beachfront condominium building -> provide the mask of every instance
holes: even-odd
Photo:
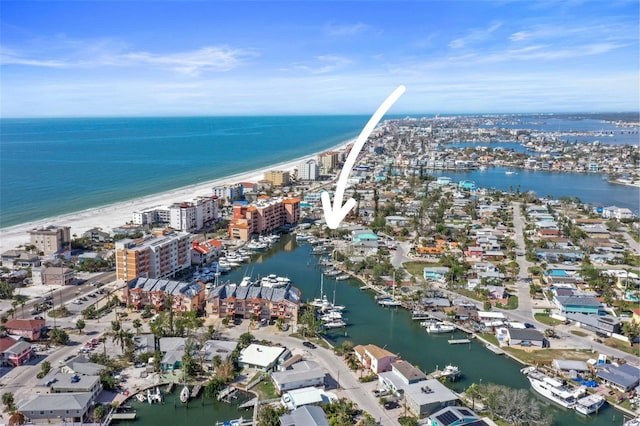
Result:
[[[207,225],[218,219],[218,196],[201,196],[187,202],[174,203],[167,208],[157,208],[144,211],[134,212],[132,222],[137,225],[167,225],[176,230],[187,232],[193,232],[202,229]]]
[[[31,243],[33,245],[40,251],[47,255],[55,253],[69,246],[71,239],[69,226],[46,226],[48,227],[37,228],[29,231]]]
[[[231,201],[241,199],[243,198],[244,187],[242,183],[231,185],[226,185],[214,187],[212,189],[212,194],[222,200],[229,200]]]
[[[319,170],[318,165],[316,161],[312,159],[299,163],[298,170],[298,180],[311,180],[313,181],[318,179],[319,175]]]
[[[229,238],[242,240],[246,241],[250,239],[252,235],[258,235],[263,233],[272,231],[284,225],[297,223],[300,216],[300,198],[276,198],[262,197],[252,204],[242,203],[235,203],[233,207],[233,217],[228,227]]]
[[[171,230],[157,231],[154,235],[136,239],[126,239],[116,242],[116,278],[120,280],[129,281],[139,277],[156,278],[163,278],[171,276],[180,271],[189,268],[191,263],[190,252],[191,248],[190,239],[190,234]]]
[[[288,171],[276,170],[272,170],[264,173],[264,180],[271,182],[272,186],[276,187],[280,187],[289,185],[290,179],[290,174]]]
[[[218,219],[217,196],[210,196],[206,197],[199,197],[190,202],[178,203],[174,204],[169,207],[169,226],[174,229],[186,232],[192,232],[203,229],[207,225]]]
[[[328,151],[318,155],[318,159],[320,164],[321,170],[328,173],[336,168],[338,164],[339,157],[339,153],[336,151]]]

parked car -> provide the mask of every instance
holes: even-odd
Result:
[[[316,345],[308,341],[305,341],[301,344],[306,347],[310,349],[315,349],[316,347]]]

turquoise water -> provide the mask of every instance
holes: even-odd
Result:
[[[285,117],[208,117],[43,119],[0,119],[0,198],[0,228],[121,201],[211,180],[289,160],[328,148],[357,135],[369,118],[365,116],[289,116]]]
[[[200,183],[282,162],[323,150],[356,136],[368,120],[368,116],[276,116],[270,117],[194,117],[43,119],[0,119],[0,228],[113,203],[181,187]],[[612,185],[600,181],[598,176],[574,175],[555,175],[542,172],[528,172],[511,176],[508,183],[503,175],[491,170],[483,175],[446,173],[455,178],[471,178],[479,185],[507,190],[509,185],[521,184],[521,190],[534,190],[540,195],[577,196],[586,201],[609,205],[614,204],[638,210],[638,189]],[[532,119],[514,127],[538,127],[544,130],[609,130],[610,126],[595,120],[550,120],[545,124],[531,124]]]

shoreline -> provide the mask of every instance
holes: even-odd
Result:
[[[317,158],[317,155],[323,152],[342,149],[356,139],[350,138],[320,151],[260,168],[238,173],[201,183],[193,184],[165,191],[126,200],[51,217],[27,222],[0,229],[0,252],[16,248],[21,245],[30,244],[30,238],[27,232],[35,228],[52,225],[57,226],[70,226],[72,235],[80,235],[88,230],[96,227],[109,232],[115,227],[124,225],[131,220],[134,211],[166,206],[175,202],[188,201],[199,196],[212,195],[211,187],[246,181],[253,182],[263,179],[264,173],[270,170],[277,169],[290,171],[303,161]]]

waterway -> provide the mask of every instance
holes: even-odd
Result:
[[[253,413],[252,409],[240,409],[239,405],[249,399],[241,395],[231,403],[219,402],[204,396],[202,391],[198,397],[191,400],[186,405],[180,402],[179,397],[181,386],[176,386],[171,394],[165,394],[163,405],[142,403],[132,398],[129,403],[136,411],[136,421],[118,421],[113,423],[118,425],[153,426],[163,425],[180,426],[206,425],[213,426],[217,422],[221,422],[242,417],[246,419],[252,417]]]
[[[555,198],[577,196],[583,202],[595,205],[626,207],[632,210],[635,214],[639,214],[640,198],[640,189],[636,187],[613,184],[606,181],[601,174],[572,173],[551,172],[534,170],[514,169],[514,174],[506,175],[506,171],[511,169],[500,167],[493,167],[486,170],[449,171],[436,170],[429,173],[437,177],[442,176],[451,177],[454,182],[461,180],[473,180],[479,188],[492,188],[504,191],[514,191],[518,189],[522,192],[532,191],[539,197],[550,195]]]
[[[356,280],[337,281],[324,277],[324,292],[331,301],[335,297],[336,303],[346,305],[349,326],[344,329],[332,330],[326,337],[336,345],[348,340],[356,344],[374,344],[392,351],[427,373],[449,364],[458,365],[464,376],[452,386],[456,391],[462,391],[472,383],[494,383],[520,389],[529,389],[529,383],[520,372],[521,365],[509,358],[493,354],[476,341],[463,345],[449,345],[447,341],[452,335],[435,336],[428,334],[416,321],[412,321],[409,312],[402,309],[379,308],[372,293],[360,289],[361,283]],[[311,248],[308,244],[296,242],[292,235],[284,237],[267,252],[255,256],[253,262],[222,277],[221,282],[229,281],[239,283],[243,276],[250,275],[255,278],[271,274],[289,277],[302,292],[302,301],[320,297],[321,270],[317,263],[319,258],[311,254]],[[216,419],[228,420],[243,414],[229,405],[215,406],[205,404],[203,408],[188,409],[174,408],[173,403],[167,402],[164,406],[144,405],[139,408],[139,420],[135,421],[136,426],[153,426],[159,424],[205,424],[196,419],[207,418],[207,425]],[[586,424],[594,426],[622,425],[623,414],[609,407],[603,408],[598,416],[585,417],[553,405],[532,392],[552,415],[556,426],[568,426]]]

